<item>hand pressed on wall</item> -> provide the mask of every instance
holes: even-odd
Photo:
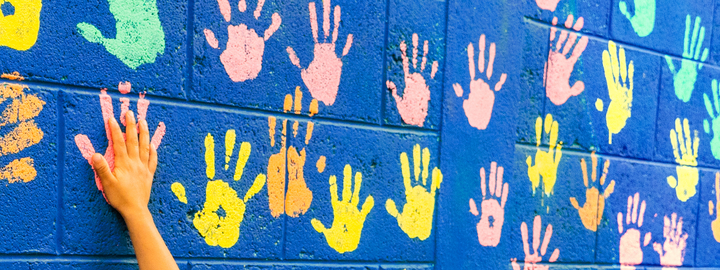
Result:
[[[716,200],[714,205],[711,199],[708,204],[709,208],[709,213],[711,216],[716,214],[716,218],[711,222],[711,229],[713,233],[714,238],[716,242],[720,243],[720,172],[717,172],[715,176],[715,192]]]
[[[683,51],[680,71],[676,70],[673,60],[666,54],[665,59],[668,65],[670,71],[673,76],[673,81],[675,93],[678,98],[684,102],[688,102],[692,94],[699,70],[703,67],[703,63],[708,57],[710,51],[706,48],[702,51],[702,47],[705,36],[705,27],[700,26],[701,20],[700,16],[696,17],[691,37],[690,28],[692,24],[689,13],[686,17],[686,25]]]
[[[300,60],[292,47],[287,47],[287,51],[290,59],[293,64],[302,70],[301,75],[303,81],[314,98],[322,102],[327,106],[332,105],[335,101],[339,87],[343,64],[342,59],[337,57],[335,44],[338,37],[338,30],[341,20],[341,10],[339,5],[334,6],[334,28],[331,43],[326,43],[327,39],[330,35],[330,11],[331,9],[330,0],[323,0],[323,24],[324,40],[319,43],[318,36],[318,31],[317,16],[315,2],[310,2],[308,6],[309,10],[311,30],[314,41],[314,58],[307,68],[303,70],[300,64]],[[353,39],[353,34],[349,34],[341,56],[347,55],[351,47]]]
[[[443,179],[441,171],[436,167],[432,169],[432,177],[429,192],[427,188],[427,179],[430,173],[429,165],[430,159],[430,152],[427,148],[423,148],[421,153],[420,145],[416,144],[413,148],[414,182],[416,185],[412,187],[409,162],[406,152],[402,152],[400,156],[402,174],[405,189],[406,203],[403,207],[403,212],[399,213],[395,202],[391,199],[387,200],[385,206],[388,213],[397,219],[398,224],[403,231],[411,238],[417,238],[421,240],[427,239],[430,235],[432,230],[436,191],[438,190]]]
[[[421,73],[425,69],[427,61],[427,56],[429,49],[427,39],[424,43],[422,61],[420,65],[420,72],[410,72],[409,65],[409,60],[407,56],[407,45],[403,39],[400,44],[405,87],[401,98],[398,94],[396,85],[392,81],[388,80],[386,84],[396,102],[397,109],[402,118],[405,123],[422,127],[428,112],[428,103],[430,100],[430,91],[425,79]],[[419,36],[415,32],[412,36],[413,48],[413,68],[417,70],[418,42]],[[431,65],[430,79],[434,79],[436,73],[438,69],[438,62],[434,61]]]
[[[343,179],[342,200],[338,200],[337,181],[335,174],[329,177],[331,201],[334,217],[331,228],[327,228],[317,219],[313,218],[310,222],[316,231],[324,235],[329,246],[338,252],[342,253],[354,251],[357,247],[361,238],[361,233],[366,217],[374,206],[374,200],[372,196],[368,195],[360,210],[358,206],[360,199],[359,195],[362,181],[362,173],[356,172],[354,179],[355,184],[353,188],[352,182],[353,180],[351,165],[344,166]]]
[[[619,3],[619,9],[621,13],[630,21],[633,28],[639,37],[646,37],[653,31],[654,27],[656,11],[656,0],[634,0],[634,16],[629,13],[627,4],[625,0],[621,0]]]
[[[663,266],[682,266],[684,260],[685,250],[687,245],[686,241],[689,234],[682,232],[683,222],[682,216],[678,219],[676,213],[671,213],[671,220],[665,215],[664,220],[663,235],[665,239],[664,244],[656,243],[653,244],[654,250],[660,255],[660,264]],[[675,268],[663,268],[666,269],[677,269]]]
[[[676,190],[676,194],[679,200],[685,202],[696,194],[696,189],[699,179],[699,170],[696,168],[697,164],[698,149],[700,141],[696,131],[694,131],[694,139],[692,139],[688,120],[684,119],[683,124],[678,117],[675,122],[675,129],[670,130],[670,138],[676,163],[680,166],[676,166],[677,178],[670,176],[667,177],[667,183]]]
[[[639,230],[643,223],[646,206],[646,202],[643,200],[640,204],[639,193],[635,193],[634,196],[628,196],[627,210],[625,220],[625,226],[623,226],[623,213],[617,213],[617,221],[619,233],[621,234],[619,252],[619,261],[622,270],[630,270],[635,269],[635,265],[641,264],[643,260],[643,254],[642,247],[648,245],[651,239],[651,235],[650,231],[645,234],[642,246],[640,241],[641,235]],[[634,225],[630,228],[626,228],[631,224]]]
[[[578,34],[567,30],[561,30],[559,35],[556,27],[551,27],[550,40],[551,44],[557,36],[557,41],[554,52],[551,45],[548,54],[548,59],[545,65],[544,72],[544,85],[546,89],[546,95],[552,103],[559,106],[565,103],[570,97],[578,95],[583,92],[585,86],[582,81],[577,81],[570,87],[570,77],[579,58],[586,48],[588,41],[588,36],[583,36],[575,45]],[[573,26],[574,15],[568,15],[567,19],[564,25],[567,29],[571,29],[575,31],[580,31],[584,24],[584,19],[580,16]],[[551,24],[556,25],[558,20],[554,18]],[[573,47],[572,54],[568,56],[568,54]]]
[[[634,65],[632,60],[626,67],[625,49],[621,47],[619,49],[619,54],[616,50],[616,44],[612,41],[608,41],[608,50],[603,51],[602,55],[604,71],[607,84],[610,100],[606,116],[606,124],[608,128],[609,136],[609,144],[612,144],[612,135],[617,134],[625,127],[627,119],[631,117],[631,112],[633,96],[633,87]],[[602,103],[600,98],[598,102]]]
[[[712,102],[706,93],[703,93],[703,96],[705,107],[711,119],[709,123],[707,119],[703,120],[704,131],[709,134],[712,128],[713,137],[710,142],[710,146],[712,154],[716,159],[720,160],[720,87],[718,87],[718,81],[715,79],[713,79],[711,85],[711,90],[713,98]]]
[[[587,165],[584,158],[582,158],[580,164],[582,169],[584,185],[587,189],[585,195],[586,200],[582,208],[575,197],[571,197],[570,201],[574,208],[578,210],[578,213],[585,228],[592,231],[596,231],[604,212],[605,201],[614,191],[615,182],[613,179],[604,190],[602,196],[601,196],[597,187],[589,185],[587,169]],[[592,163],[592,182],[595,183],[597,179],[597,157],[593,151],[591,155]],[[606,177],[610,163],[610,161],[606,160],[603,167],[603,171],[598,184],[602,187],[605,183]]]
[[[530,156],[527,157],[526,162],[528,169],[528,177],[532,184],[533,195],[536,189],[540,186],[540,178],[542,177],[543,184],[542,188],[546,196],[550,196],[553,192],[554,185],[557,179],[557,168],[562,156],[562,142],[558,143],[558,133],[559,125],[557,121],[554,121],[551,114],[547,114],[543,123],[541,116],[536,119],[535,129],[536,133],[536,145],[537,149],[534,160],[535,165],[533,165],[533,158]],[[547,152],[540,149],[541,140],[544,128],[544,134],[549,134],[549,148]]]
[[[260,38],[254,29],[249,29],[247,25],[243,23],[239,25],[228,25],[228,40],[224,50],[220,57],[222,63],[231,80],[235,82],[240,82],[256,78],[262,68],[262,61],[266,42],[280,26],[281,22],[281,18],[278,13],[272,13],[272,23],[264,32],[264,36]],[[231,7],[228,0],[218,0],[219,8],[226,22],[230,23],[231,15]],[[204,32],[206,40],[211,47],[215,49],[219,49],[219,43],[213,31],[206,28]],[[259,19],[265,0],[259,1],[253,14],[256,20]],[[246,0],[240,0],[238,4],[238,8],[240,12],[245,12],[247,8]]]
[[[470,77],[470,92],[467,99],[463,101],[463,109],[470,125],[480,130],[484,130],[487,126],[491,118],[495,97],[494,91],[500,91],[507,78],[507,74],[503,72],[491,91],[489,83],[484,81],[481,76],[475,80],[474,48],[471,42],[467,49],[468,61]],[[478,46],[479,51],[478,64],[478,71],[481,73],[485,72],[485,35],[481,34]],[[486,78],[489,81],[493,73],[496,48],[495,43],[490,43]],[[464,91],[462,87],[459,83],[454,83],[453,88],[457,97],[464,97]]]
[[[504,222],[504,209],[509,191],[509,187],[508,183],[503,183],[503,167],[498,167],[496,162],[491,162],[489,181],[489,188],[490,198],[486,198],[486,173],[484,168],[480,168],[481,186],[483,198],[481,205],[482,213],[480,220],[477,224],[477,233],[479,243],[483,246],[490,246],[494,247],[498,245],[500,241],[502,233],[502,229]],[[480,215],[474,200],[471,197],[469,201],[470,212],[475,216]]]
[[[546,254],[553,231],[553,226],[548,223],[542,242],[540,241],[542,226],[540,216],[535,216],[533,226],[532,252],[531,254],[530,245],[528,241],[528,229],[526,223],[522,222],[521,227],[521,231],[523,243],[523,248],[525,256],[523,270],[548,270],[550,266],[540,264],[542,261],[542,257]],[[560,253],[559,249],[556,248],[549,257],[548,262],[555,262],[559,257]],[[518,270],[522,269],[517,262],[516,258],[511,259],[513,269]]]
[[[0,9],[0,46],[6,46],[15,50],[25,51],[33,47],[37,40],[40,26],[40,17],[42,6],[42,0],[1,0],[0,4],[7,3],[11,4],[14,9],[14,14],[4,14]]]

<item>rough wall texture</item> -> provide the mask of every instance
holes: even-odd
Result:
[[[160,156],[150,206],[158,228],[183,269],[546,269],[558,269],[720,267],[720,35],[713,26],[720,23],[720,2],[635,0],[420,1],[174,0],[0,0],[0,107],[0,179],[8,182],[0,188],[0,266],[12,269],[136,269],[131,242],[119,214],[105,203],[86,158],[93,152],[105,153],[108,141],[102,119],[132,110],[149,121]]]

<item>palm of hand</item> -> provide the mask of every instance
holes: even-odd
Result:
[[[681,67],[679,71],[673,77],[674,81],[673,83],[675,91],[676,96],[684,102],[688,102],[694,89],[694,85],[696,81],[698,73],[698,64],[691,60],[686,59],[682,59],[681,63]]]

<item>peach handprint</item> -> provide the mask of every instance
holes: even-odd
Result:
[[[682,229],[683,225],[683,220],[681,216],[678,220],[677,213],[671,213],[671,220],[665,215],[664,220],[663,235],[665,239],[664,244],[656,243],[653,244],[654,250],[660,255],[660,264],[663,266],[670,266],[672,267],[663,267],[663,269],[677,269],[672,266],[682,266],[684,260],[685,250],[687,245],[686,241],[688,237],[688,233],[683,233]]]
[[[278,13],[272,13],[272,24],[265,30],[263,38],[259,36],[254,29],[248,29],[247,25],[243,23],[239,25],[228,25],[228,40],[225,49],[220,57],[227,73],[232,81],[237,82],[255,79],[262,68],[262,62],[265,43],[281,25],[281,18]],[[226,22],[230,23],[231,15],[231,8],[228,0],[218,0],[220,10]],[[219,49],[219,43],[213,31],[206,28],[204,32],[206,40],[211,47],[215,49]],[[257,21],[260,16],[265,0],[259,0],[256,8],[253,14]],[[239,12],[245,12],[247,7],[245,0],[240,0],[238,6]]]
[[[332,105],[335,101],[339,87],[342,68],[342,59],[336,56],[335,46],[338,36],[338,30],[341,20],[341,10],[339,5],[334,6],[334,28],[332,34],[332,43],[325,42],[330,35],[330,0],[323,0],[323,25],[324,39],[322,43],[318,41],[318,31],[317,16],[315,2],[309,2],[309,10],[311,29],[314,41],[314,58],[308,67],[304,70],[300,65],[300,60],[292,47],[287,47],[287,52],[292,63],[299,68],[302,68],[301,76],[305,84],[313,97],[328,106]],[[351,47],[353,39],[353,35],[349,34],[341,56],[347,55]]]
[[[471,42],[467,49],[470,78],[470,92],[467,99],[462,104],[470,125],[480,130],[484,130],[487,126],[491,118],[495,97],[494,91],[500,91],[507,78],[507,73],[502,73],[497,83],[490,89],[489,83],[484,81],[481,77],[475,80],[474,49]],[[479,49],[478,66],[478,71],[482,74],[485,70],[485,47],[486,43],[484,33],[480,36],[478,48]],[[487,70],[486,75],[488,82],[492,76],[496,51],[495,43],[490,43]],[[459,97],[463,97],[464,91],[462,87],[459,83],[454,83],[453,87],[455,94]]]
[[[560,0],[535,0],[539,8],[544,10],[555,11],[556,8]]]
[[[489,188],[490,198],[486,198],[486,173],[484,168],[480,168],[481,186],[483,200],[481,204],[482,215],[477,225],[478,242],[483,246],[489,246],[494,247],[498,245],[501,239],[502,227],[504,223],[504,209],[509,191],[509,187],[508,183],[503,183],[503,167],[498,167],[496,162],[491,162],[489,181]],[[475,201],[471,198],[469,201],[470,212],[475,216],[479,215]]]
[[[720,172],[717,172],[715,179],[715,190],[716,202],[714,205],[712,201],[709,201],[709,212],[711,216],[715,214],[716,215],[716,219],[712,221],[711,225],[711,229],[713,233],[714,239],[720,244]]]
[[[619,262],[621,265],[621,269],[626,270],[635,269],[635,265],[641,264],[643,260],[643,254],[640,240],[641,234],[639,229],[643,224],[644,215],[646,207],[646,202],[643,200],[640,204],[639,197],[639,193],[635,193],[634,196],[629,196],[628,198],[626,218],[625,219],[626,225],[636,224],[636,228],[630,228],[625,230],[623,224],[623,214],[618,212],[617,221],[619,232],[621,234],[619,252]],[[651,239],[651,233],[647,232],[644,237],[643,246],[647,246]]]
[[[548,55],[548,60],[545,65],[544,85],[546,88],[546,94],[553,104],[558,105],[564,104],[570,97],[578,95],[584,91],[584,82],[578,81],[571,87],[569,81],[575,65],[578,59],[584,51],[588,43],[588,37],[583,36],[577,44],[575,44],[578,34],[565,30],[561,30],[557,38],[556,48],[554,52],[551,45]],[[568,15],[564,27],[577,31],[581,30],[584,24],[584,19],[580,16],[573,26],[573,15]],[[551,43],[556,39],[557,28],[551,27],[550,39]],[[570,56],[566,57],[572,47],[575,46]],[[558,19],[554,18],[552,23],[556,26]]]
[[[597,187],[594,186],[590,187],[588,180],[587,165],[585,159],[583,158],[580,163],[581,163],[584,184],[586,188],[585,202],[582,209],[575,197],[571,197],[570,201],[574,208],[578,210],[578,213],[585,228],[592,231],[597,231],[597,227],[603,216],[605,201],[614,191],[615,181],[611,180],[601,196]],[[591,155],[592,163],[592,180],[594,184],[597,179],[597,157],[593,151]],[[600,186],[604,185],[608,171],[610,161],[606,160],[604,164],[602,176],[600,178]]]
[[[428,103],[430,99],[430,91],[425,79],[421,73],[417,72],[411,73],[409,69],[409,60],[407,56],[407,46],[405,41],[401,41],[400,45],[404,76],[405,86],[402,97],[398,96],[396,84],[388,80],[386,84],[396,102],[398,111],[405,123],[422,127],[428,112]],[[418,36],[415,32],[412,36],[413,48],[413,68],[417,70],[418,42]],[[420,66],[420,72],[423,72],[426,66],[427,60],[427,56],[429,49],[427,39],[423,46],[423,53],[422,62]],[[438,69],[438,62],[434,61],[431,66],[431,72],[430,76],[433,80]]]
[[[541,245],[540,239],[542,227],[541,218],[539,215],[534,217],[533,230],[533,234],[532,245],[533,249],[531,254],[528,238],[528,229],[526,223],[522,222],[521,227],[521,231],[523,243],[523,248],[525,256],[523,270],[545,270],[550,269],[548,265],[539,264],[542,260],[542,258],[546,253],[553,231],[553,226],[549,223],[546,229],[543,240]],[[555,262],[559,257],[560,251],[556,248],[550,256],[548,262]],[[522,269],[517,262],[516,258],[511,259],[513,269],[518,270]],[[538,248],[540,249],[538,253]]]
[[[537,149],[534,161],[535,165],[533,165],[533,159],[531,155],[527,157],[526,162],[528,169],[528,177],[532,184],[533,195],[536,189],[540,186],[540,179],[542,176],[544,194],[549,196],[553,193],[553,189],[557,178],[557,169],[562,156],[562,142],[558,143],[558,133],[559,125],[557,121],[554,121],[551,114],[547,114],[543,123],[542,117],[537,117],[535,126],[536,132],[536,145]],[[540,149],[542,134],[544,128],[545,134],[549,134],[549,148],[547,152]]]

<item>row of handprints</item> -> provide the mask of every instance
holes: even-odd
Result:
[[[203,209],[194,214],[193,225],[208,245],[229,248],[237,243],[247,204],[266,186],[271,216],[299,217],[307,211],[313,200],[313,192],[307,187],[303,172],[307,163],[305,150],[287,145],[288,136],[296,137],[301,127],[296,119],[289,128],[289,121],[268,117],[270,145],[280,144],[280,151],[269,157],[266,172],[254,176],[253,185],[241,195],[225,181],[215,178],[216,134],[207,134],[204,141],[207,183]],[[153,63],[156,56],[165,50],[164,36],[155,1],[126,0],[109,2],[117,23],[116,38],[105,38],[93,25],[82,23],[77,25],[78,32],[89,41],[101,44],[130,68]],[[335,46],[341,21],[341,9],[324,0],[322,4],[322,36],[321,40],[315,1],[308,4],[311,32],[315,41],[314,58],[307,68],[302,68],[292,47],[286,49],[290,62],[301,69],[302,80],[313,99],[308,112],[311,117],[319,112],[319,101],[328,107],[333,104],[338,93],[343,64],[342,57],[350,52],[354,35],[348,35],[339,58]],[[430,151],[417,144],[412,150],[412,168],[407,152],[399,153],[406,201],[401,212],[395,202],[388,197],[385,203],[386,212],[397,219],[398,225],[411,239],[427,240],[432,230],[436,194],[444,177],[438,168],[430,169]],[[310,221],[317,232],[325,235],[328,245],[340,253],[351,252],[357,248],[366,217],[374,207],[374,198],[370,195],[361,201],[362,172],[353,172],[349,164],[343,170],[341,197],[338,193],[337,177],[333,174],[328,180],[334,218],[329,228],[316,219]],[[584,19],[569,15],[564,23],[565,30],[557,26],[558,18],[553,19],[543,82],[548,99],[557,106],[582,93],[585,87],[582,81],[569,83],[575,66],[588,44],[588,37],[577,34],[584,26]],[[469,125],[483,133],[491,120],[496,90],[500,91],[508,78],[506,73],[496,76],[492,87],[496,46],[481,34],[477,46],[477,63],[475,44],[468,44],[467,51],[470,80],[468,89],[459,83],[452,84],[455,94],[462,98],[469,91],[463,106]],[[425,80],[433,80],[438,69],[438,61],[430,63],[429,79],[425,70],[427,66],[428,42],[421,44],[418,35],[412,34],[412,57],[404,40],[400,44],[405,88],[401,97],[394,82],[385,83],[395,100],[398,111],[406,124],[423,127],[431,94]],[[632,113],[634,62],[626,58],[624,49],[610,40],[602,58],[610,100],[606,109],[604,100],[597,99],[594,107],[599,111],[605,110],[610,145],[614,134],[621,133]],[[270,25],[261,36],[244,24],[228,26],[228,40],[220,59],[230,80],[240,83],[255,79],[262,69],[265,43],[282,24],[281,14],[273,13]],[[45,103],[34,95],[24,93],[27,87],[13,83],[4,83],[0,88],[1,100],[11,102],[4,111],[0,126],[14,126],[13,130],[4,136],[0,146],[3,155],[14,154],[42,140],[43,132],[33,121]],[[484,167],[480,169],[483,199],[479,208],[473,198],[469,199],[470,214],[481,217],[477,226],[478,242],[483,246],[499,245],[504,220],[505,204],[509,195],[509,183],[503,183],[503,167],[492,162],[488,175]],[[549,114],[535,120],[537,154],[527,157],[528,175],[534,191],[540,189],[540,196],[552,196],[562,155],[562,142],[558,142],[559,123]],[[698,182],[697,153],[701,143],[696,131],[691,130],[687,119],[677,118],[674,129],[669,131],[677,167],[677,176],[667,176],[667,183],[676,190],[677,199],[684,202],[695,195]],[[675,95],[683,102],[689,102],[699,72],[708,56],[708,48],[703,49],[705,30],[697,19],[687,14],[683,55],[679,70],[668,55],[664,57],[673,76]],[[646,205],[638,193],[628,197],[627,213],[617,213],[620,238],[619,262],[625,266],[642,264],[643,247],[649,245],[651,232],[641,233]],[[596,231],[604,212],[605,199],[613,193],[615,181],[606,179],[609,161],[604,162],[601,177],[597,178],[597,157],[592,153],[592,174],[588,177],[586,160],[582,159],[583,179],[587,190],[585,203],[581,206],[574,197],[569,200],[586,229]],[[17,31],[0,31],[4,45],[18,50],[31,49],[37,38],[41,0],[15,5],[15,15],[2,17],[2,26]],[[682,266],[688,234],[683,232],[683,217],[669,212],[664,219],[664,243],[653,243],[663,266]],[[524,269],[537,269],[546,254],[553,231],[549,224],[542,235],[541,216],[534,216],[532,250],[527,225],[523,221],[521,228],[525,256]],[[711,93],[702,96],[711,121],[704,121],[704,132],[715,134],[709,145],[716,159],[720,159],[720,94],[717,81],[713,80]],[[635,0],[634,14],[630,14],[623,0],[618,6],[641,38],[647,36],[654,30],[655,0]],[[225,171],[231,167],[230,161],[237,154],[233,180],[240,181],[252,148],[250,142],[238,142],[235,130],[230,129],[224,135]],[[12,182],[33,180],[36,176],[32,158],[15,159],[0,171],[2,178]],[[301,114],[302,91],[299,86],[295,92],[284,97],[283,112]],[[88,160],[95,151],[87,135],[77,134],[75,141],[82,155]],[[104,89],[99,96],[104,120],[114,116],[111,98]],[[171,187],[179,202],[188,203],[183,182],[174,182]],[[141,120],[147,116],[149,102],[141,93],[137,103],[137,115]],[[230,22],[232,7],[228,0],[218,0],[218,6],[226,22]],[[560,0],[535,0],[539,8],[553,12]],[[212,30],[204,29],[204,33],[208,46],[218,49],[220,45]],[[152,139],[153,146],[159,146],[166,131],[161,121]],[[304,143],[310,145],[314,126],[309,120],[305,128]],[[130,108],[130,98],[121,98],[120,120]],[[720,218],[711,224],[715,239],[720,243]],[[325,157],[321,156],[314,164],[319,173],[325,171]],[[122,94],[131,93],[131,84],[125,81],[117,87]],[[255,19],[260,18],[264,1],[259,0],[253,13]],[[560,251],[555,249],[546,261],[553,262],[559,258]],[[247,12],[247,2],[240,0],[236,8],[241,12]],[[108,146],[104,154],[112,167],[112,149]],[[549,136],[549,147],[540,147],[542,135]],[[720,172],[715,181],[716,195],[720,197]],[[5,74],[2,78],[22,80],[20,74]],[[720,206],[711,202],[708,209],[720,212]],[[602,194],[589,180],[602,186]],[[514,269],[520,269],[516,259],[512,259]],[[274,140],[279,129],[279,141]]]

